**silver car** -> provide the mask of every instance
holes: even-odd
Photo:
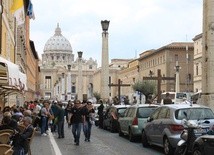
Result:
[[[141,137],[142,129],[144,125],[147,121],[147,119],[154,110],[158,107],[157,105],[145,104],[139,104],[141,105],[136,105],[128,107],[125,111],[124,116],[120,116],[118,120],[119,124],[119,136],[125,135],[129,135],[129,140],[134,142],[137,137]]]
[[[202,122],[207,119],[210,123],[210,127],[212,127],[214,123],[214,114],[212,110],[208,107],[198,105],[178,104],[172,104],[170,105],[164,105],[156,109],[150,116],[147,123],[145,123],[145,126],[142,132],[142,143],[144,147],[148,147],[151,144],[159,146],[164,148],[164,152],[166,155],[170,155],[174,154],[174,148],[175,150],[177,144],[180,139],[180,135],[184,128],[183,123],[183,119],[193,120]],[[207,124],[203,124],[206,125],[207,127]]]

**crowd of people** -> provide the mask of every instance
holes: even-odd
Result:
[[[25,102],[24,105],[19,107],[15,106],[9,107],[10,106],[5,107],[2,111],[2,116],[0,122],[0,130],[10,129],[14,131],[13,139],[11,139],[12,144],[14,151],[14,155],[19,155],[23,154],[23,155],[28,153],[29,143],[29,139],[32,135],[34,130],[41,134],[42,137],[46,137],[49,133],[49,127],[50,131],[57,134],[59,139],[63,139],[65,137],[64,132],[64,128],[67,123],[67,127],[70,128],[73,135],[75,145],[80,145],[80,140],[81,130],[83,129],[84,136],[86,142],[90,142],[91,134],[91,130],[95,120],[95,111],[93,107],[92,101],[88,100],[89,101],[82,101],[76,100],[72,102],[70,100],[67,105],[62,104],[62,102],[57,101],[39,100],[41,101],[35,101]],[[25,132],[21,133],[18,127],[21,124],[25,126]]]

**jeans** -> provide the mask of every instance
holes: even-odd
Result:
[[[72,126],[72,131],[75,143],[79,144],[79,142],[81,130],[82,123],[73,123]]]
[[[62,121],[59,121],[57,125],[58,127],[58,134],[59,138],[64,138],[64,120],[60,120]]]
[[[89,122],[87,120],[83,126],[83,131],[85,136],[85,140],[88,141],[90,140],[91,132],[92,124]]]
[[[41,134],[45,133],[46,132],[47,124],[47,117],[43,116],[41,118]]]

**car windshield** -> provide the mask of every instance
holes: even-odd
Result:
[[[188,108],[184,109],[180,109],[175,111],[175,118],[179,120],[185,119],[194,120],[212,119],[214,119],[214,114],[212,110],[208,108]],[[186,118],[185,114],[186,112],[187,116]]]
[[[150,115],[157,107],[142,107],[138,109],[138,112],[137,117],[140,118],[148,118]]]

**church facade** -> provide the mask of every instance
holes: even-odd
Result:
[[[92,98],[93,94],[93,75],[97,67],[97,62],[91,58],[88,60],[86,60],[79,55],[76,59],[75,58],[70,42],[62,35],[61,30],[58,24],[55,30],[55,34],[47,41],[44,48],[44,52],[42,55],[42,60],[40,64],[40,90],[41,96],[45,99],[57,100],[62,101],[67,101],[77,99],[81,99],[81,100],[85,99]],[[83,52],[78,52],[80,54]]]

